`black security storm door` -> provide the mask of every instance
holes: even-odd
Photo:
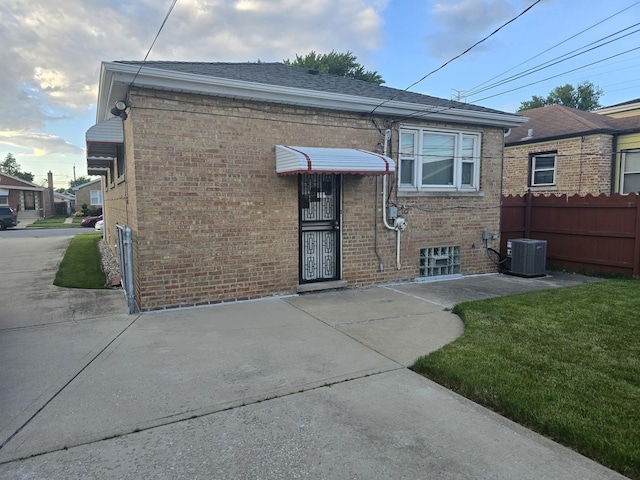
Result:
[[[299,186],[300,250],[299,268],[300,284],[305,283],[338,280],[340,276],[340,176],[335,174],[300,174],[299,179]]]

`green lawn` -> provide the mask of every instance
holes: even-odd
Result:
[[[465,332],[458,340],[440,350],[419,359],[413,367],[416,371],[517,422],[549,437],[631,478],[640,479],[640,282],[632,280],[612,280],[578,286],[459,304],[453,310],[464,320]]]
[[[62,287],[72,288],[95,289],[109,288],[107,282],[105,275],[102,269],[100,253],[98,247],[98,243],[102,237],[102,232],[97,233],[85,233],[76,235],[71,241],[61,262],[54,280],[54,285]]]
[[[67,216],[63,215],[59,215],[51,217],[40,219],[33,223],[27,226],[27,228],[31,227],[46,228],[75,227],[79,227],[80,223],[83,219],[82,217],[74,218],[72,223],[70,224],[65,223]]]

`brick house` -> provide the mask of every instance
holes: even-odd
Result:
[[[630,101],[625,109],[621,106],[618,110],[625,110],[627,114],[613,113],[587,112],[560,105],[554,105],[517,112],[530,119],[527,123],[512,129],[505,139],[505,148],[503,188],[504,194],[522,194],[528,191],[545,194],[571,195],[627,193],[640,191],[640,117]]]
[[[133,239],[133,292],[137,309],[152,310],[199,305],[322,289],[497,271],[484,250],[483,232],[499,233],[502,158],[505,129],[519,126],[524,117],[276,63],[210,63],[154,62],[111,62],[102,64],[96,123],[87,133],[88,173],[104,175],[105,239],[115,251],[116,224],[130,226]]]
[[[18,213],[18,220],[23,219],[38,219],[46,216],[45,207],[44,188],[33,183],[11,175],[0,173],[0,206],[9,206]]]
[[[82,205],[86,204],[89,209],[96,210],[101,210],[103,206],[103,198],[102,177],[98,178],[80,185],[73,187],[73,191],[75,192],[75,203],[74,207],[76,212],[82,211]]]

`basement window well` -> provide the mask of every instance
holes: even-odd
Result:
[[[425,248],[420,250],[420,277],[434,277],[446,275],[460,274],[460,246],[442,246]]]

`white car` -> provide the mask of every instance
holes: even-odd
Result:
[[[100,220],[95,223],[94,227],[96,231],[102,231],[103,229],[103,220]]]

